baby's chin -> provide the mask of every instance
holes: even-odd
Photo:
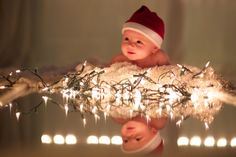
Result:
[[[137,57],[138,56],[127,55],[126,57],[131,61],[137,61],[142,59]]]

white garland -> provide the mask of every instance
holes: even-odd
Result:
[[[13,72],[6,76],[2,75],[5,85],[1,85],[1,90],[6,91],[0,98],[0,108],[9,106],[10,110],[14,106],[8,102],[25,95],[25,93],[35,92],[52,94],[53,93],[61,93],[64,99],[63,104],[57,103],[46,95],[42,97],[45,102],[50,101],[55,103],[64,109],[66,113],[73,111],[78,111],[82,114],[84,125],[86,121],[84,114],[91,113],[99,120],[99,112],[103,113],[105,117],[110,116],[117,118],[131,118],[140,115],[144,116],[148,119],[152,118],[169,117],[177,120],[178,125],[185,119],[191,116],[200,120],[208,126],[214,119],[215,114],[221,109],[223,102],[230,104],[236,105],[235,89],[228,89],[229,83],[219,77],[209,65],[209,62],[201,69],[192,66],[184,65],[170,65],[143,69],[126,62],[113,64],[109,67],[99,68],[85,62],[77,67],[80,71],[66,74],[61,80],[50,85],[35,71],[31,71],[32,74],[39,78],[40,82],[33,83],[29,78],[24,81],[18,76],[21,71],[15,71],[17,77],[14,78]],[[41,103],[31,109],[30,112],[36,110]],[[17,117],[23,112],[16,110]],[[21,93],[18,87],[24,87]]]

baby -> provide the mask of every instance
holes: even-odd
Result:
[[[169,56],[160,49],[162,42],[164,38],[164,23],[160,17],[154,12],[152,12],[145,6],[143,6],[135,12],[125,23],[123,26],[122,33],[121,53],[116,56],[112,59],[112,63],[128,61],[140,67],[145,68],[156,66],[166,65],[170,64],[169,61]],[[163,142],[159,132],[166,124],[167,120],[166,118],[154,119],[153,117],[147,124],[147,120],[144,117],[138,116],[131,119],[122,119],[114,118],[118,123],[122,124],[121,134],[123,139],[122,150],[127,153],[147,153],[152,152],[155,150],[161,150]]]

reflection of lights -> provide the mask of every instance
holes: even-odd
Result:
[[[41,142],[44,144],[51,144],[52,143],[52,139],[49,135],[45,134],[41,136]]]
[[[74,135],[70,134],[68,134],[65,139],[66,144],[71,145],[76,144],[77,143],[77,139]]]
[[[42,96],[43,99],[45,104],[46,105],[49,98],[46,96]]]
[[[18,121],[21,114],[20,112],[16,112],[16,117]]]
[[[7,87],[3,86],[0,86],[0,89],[5,89]]]
[[[98,144],[98,138],[99,137],[92,135],[88,137],[87,140],[87,144]]]
[[[181,136],[183,137],[179,137],[177,141],[177,145],[180,146],[187,146],[189,143],[189,139],[187,137]]]
[[[109,145],[110,143],[110,138],[107,136],[101,136],[99,139],[99,144],[104,144]]]
[[[219,147],[225,147],[227,144],[227,140],[224,138],[220,138],[219,140],[218,138],[217,145]]]
[[[115,145],[121,145],[123,141],[121,137],[122,136],[113,136],[111,139],[111,143]]]
[[[193,146],[200,146],[201,144],[201,138],[198,136],[193,136],[190,141],[190,145]]]
[[[58,134],[59,135],[55,135],[53,139],[53,140],[55,144],[60,144],[58,145],[63,144],[64,144],[65,141],[63,136]]]
[[[230,143],[231,147],[236,147],[236,137],[232,138]]]
[[[215,145],[215,141],[214,137],[210,136],[208,136],[204,141],[204,145],[207,147],[213,147]]]

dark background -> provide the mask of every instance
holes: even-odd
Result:
[[[18,67],[41,68],[51,66],[61,67],[74,65],[87,59],[94,62],[107,63],[116,54],[120,51],[121,28],[123,24],[133,12],[143,4],[147,5],[150,9],[157,12],[164,19],[166,26],[166,33],[163,48],[169,55],[173,64],[178,63],[183,63],[201,67],[208,61],[211,61],[211,65],[225,78],[236,84],[235,40],[236,30],[236,1],[231,0],[115,0],[27,0],[0,0],[0,68]],[[48,104],[47,110],[42,106],[38,112],[22,117],[18,123],[14,115],[9,115],[9,109],[0,109],[0,156],[98,156],[123,156],[118,146],[89,145],[85,144],[86,137],[92,134],[99,136],[104,134],[111,136],[119,134],[120,126],[109,120],[105,124],[104,119],[95,124],[93,117],[88,117],[88,125],[84,129],[80,115],[73,113],[66,118],[64,112],[53,104]],[[190,137],[197,135],[204,139],[208,134],[217,138],[224,137],[228,140],[236,136],[235,120],[236,116],[236,108],[226,104],[206,131],[203,124],[197,120],[189,119],[179,128],[172,122],[161,132],[166,142],[163,156],[173,157],[184,156],[235,156],[236,148],[232,148],[228,145],[224,148],[190,147],[177,147],[176,142],[177,138],[183,135]],[[60,146],[52,144],[48,145],[41,144],[40,137],[45,133],[52,135],[59,133],[64,135],[72,133],[79,137],[80,142],[74,146],[64,145]],[[22,105],[26,108],[40,102],[40,97],[35,94],[20,99],[15,102]]]

